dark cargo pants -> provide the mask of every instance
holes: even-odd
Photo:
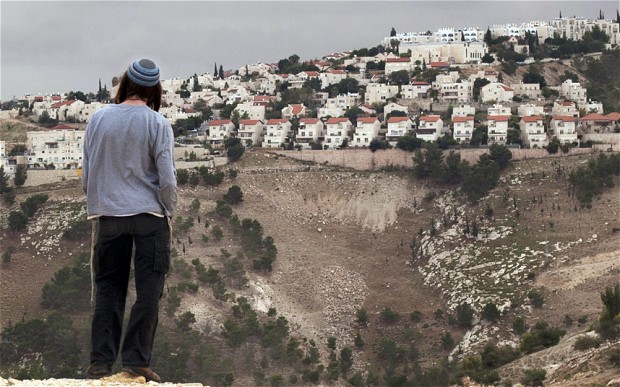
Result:
[[[163,293],[164,281],[170,265],[170,230],[166,219],[147,214],[140,214],[126,217],[99,217],[99,228],[94,248],[93,265],[96,289],[95,306],[91,334],[92,349],[90,357],[91,363],[103,363],[111,366],[115,361],[119,352],[132,255],[132,249],[135,244],[134,261],[136,300],[131,310],[121,351],[122,366],[146,367],[150,366],[154,337],[158,323],[159,301]]]

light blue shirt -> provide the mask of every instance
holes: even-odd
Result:
[[[142,213],[151,213],[172,216],[176,208],[177,198],[176,173],[174,163],[174,139],[171,125],[163,116],[144,105],[136,106],[121,104],[113,104],[105,107],[94,113],[87,126],[83,149],[82,184],[87,197],[87,217],[104,216],[125,216]]]

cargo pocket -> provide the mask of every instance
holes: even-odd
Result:
[[[168,273],[170,266],[170,244],[168,240],[163,240],[156,243],[154,262],[154,271],[164,273],[164,274]]]

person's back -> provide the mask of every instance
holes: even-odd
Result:
[[[85,138],[85,147],[90,150],[84,161],[85,167],[84,188],[88,194],[88,215],[120,216],[141,213],[159,213],[170,217],[174,204],[171,199],[176,183],[173,166],[172,134],[166,119],[145,105],[136,105],[114,104],[106,107],[96,112],[91,119]]]
[[[89,375],[97,377],[109,375],[120,351],[124,371],[158,382],[160,378],[150,367],[154,337],[158,322],[159,301],[163,293],[165,278],[170,266],[170,218],[174,212],[177,200],[176,183],[173,155],[173,134],[170,124],[157,112],[161,103],[162,89],[159,80],[159,69],[151,60],[143,59],[132,63],[121,79],[114,104],[97,111],[91,118],[87,127],[84,144],[82,182],[87,198],[87,214],[94,222],[94,236],[91,263],[96,289],[95,308],[92,322],[90,364],[87,371]],[[123,324],[132,257],[135,276],[136,300],[132,308],[121,348]]]

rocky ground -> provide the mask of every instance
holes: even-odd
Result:
[[[512,164],[498,188],[478,203],[468,204],[452,193],[414,181],[404,173],[361,172],[303,163],[261,152],[250,152],[235,166],[240,175],[215,189],[181,187],[179,216],[195,216],[188,206],[197,197],[201,203],[202,223],[196,224],[176,247],[185,262],[198,258],[206,265],[218,265],[221,248],[234,252],[236,248],[229,234],[218,242],[201,243],[205,219],[216,225],[219,220],[207,214],[230,185],[237,184],[243,189],[244,203],[234,208],[239,217],[259,219],[267,235],[273,236],[279,254],[272,273],[267,276],[248,273],[248,286],[234,291],[251,299],[255,308],[265,311],[274,306],[288,320],[293,332],[325,345],[327,337],[336,336],[340,345],[351,345],[356,332],[355,313],[362,306],[375,319],[386,306],[404,315],[419,310],[428,322],[427,340],[420,343],[420,354],[430,363],[437,354],[437,341],[446,328],[430,318],[437,309],[451,311],[461,302],[469,302],[479,311],[486,302],[493,302],[506,312],[502,322],[491,324],[479,320],[469,332],[453,331],[457,341],[452,356],[462,356],[490,339],[516,344],[517,338],[509,329],[511,317],[524,314],[530,322],[544,320],[559,326],[567,314],[573,317],[586,316],[588,323],[596,320],[601,310],[600,292],[620,279],[620,233],[612,231],[620,227],[618,185],[595,201],[592,209],[581,209],[567,190],[565,175],[574,166],[584,164],[588,156],[571,156],[557,160],[528,160]],[[0,305],[3,323],[39,314],[40,289],[53,273],[69,261],[71,250],[87,246],[62,247],[55,238],[66,222],[83,217],[83,198],[79,186],[69,181],[50,190],[50,211],[42,213],[46,226],[36,223],[20,238],[4,231],[0,241],[20,247],[10,265],[2,269],[1,285],[4,290]],[[201,288],[197,294],[184,297],[178,312],[192,311],[198,319],[194,327],[217,333],[229,306],[213,301],[210,290]],[[536,363],[548,368],[549,382],[562,367],[558,363],[583,356],[571,350],[570,339],[587,328],[576,324],[568,329],[563,360]],[[543,309],[533,308],[524,294],[534,288],[546,296]],[[475,219],[480,230],[476,237],[464,231]],[[362,369],[369,359],[356,353],[356,369]],[[382,333],[371,326],[365,334],[369,341]],[[612,381],[612,375],[590,370],[603,379]],[[411,242],[420,249],[412,258]],[[57,208],[71,209],[59,215]],[[17,196],[23,199],[33,191]]]

